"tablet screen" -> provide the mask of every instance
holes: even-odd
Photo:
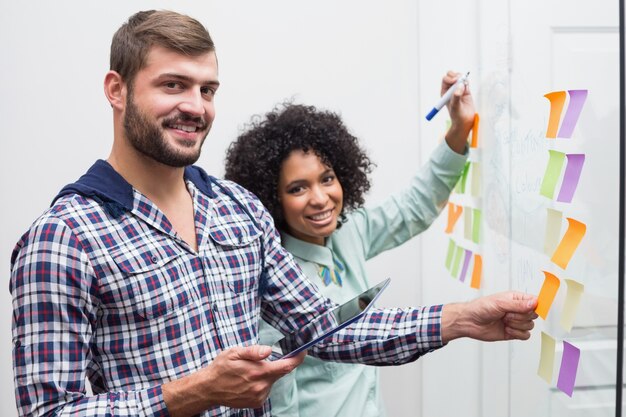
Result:
[[[297,331],[286,336],[278,341],[275,345],[273,359],[290,357],[315,344],[362,317],[373,304],[391,280],[388,278],[377,285],[367,290],[345,303],[329,310],[313,321],[302,327]],[[276,348],[280,347],[280,354]]]

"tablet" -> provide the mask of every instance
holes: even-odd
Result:
[[[295,332],[288,334],[277,342],[273,347],[273,352],[272,359],[278,359],[291,357],[308,348],[318,343],[324,339],[359,319],[369,310],[385,288],[389,285],[390,278],[388,278],[375,286],[367,290],[345,303],[329,310],[313,321],[302,327]]]

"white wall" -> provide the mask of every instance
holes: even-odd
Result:
[[[132,1],[85,2],[77,0],[0,2],[0,119],[3,130],[0,155],[0,185],[3,197],[0,206],[0,251],[4,267],[0,282],[0,377],[0,416],[15,416],[11,361],[10,321],[11,301],[8,291],[9,257],[14,244],[62,186],[76,179],[98,158],[107,158],[112,139],[111,112],[102,91],[103,77],[108,68],[108,48],[112,34],[128,16],[141,9],[168,8],[189,14],[206,24],[216,43],[222,84],[217,99],[217,117],[198,164],[214,175],[221,175],[225,148],[252,114],[265,112],[286,98],[339,111],[352,131],[361,138],[379,167],[374,172],[370,202],[404,186],[443,133],[445,118],[442,114],[430,124],[423,123],[426,110],[438,95],[440,78],[447,69],[470,70],[475,64],[475,24],[471,19],[474,2],[456,6],[452,14],[451,2],[378,1],[366,0],[297,2],[285,0],[223,2],[211,1]],[[441,411],[472,406],[476,391],[462,392],[454,404],[442,388],[451,382],[440,377],[454,370],[450,362],[458,352],[469,364],[476,352],[475,345],[458,343],[415,364],[383,371],[383,388],[390,416],[412,415],[442,416]],[[372,262],[372,280],[390,275],[395,280],[382,302],[389,305],[412,305],[470,297],[443,278],[434,276],[427,259],[420,258],[420,239],[414,241]],[[423,399],[420,373],[425,362],[427,369]],[[476,368],[471,366],[463,371],[474,372]]]

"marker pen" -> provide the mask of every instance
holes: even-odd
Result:
[[[440,109],[446,105],[451,98],[455,91],[458,86],[466,81],[469,75],[469,71],[466,74],[458,79],[441,97],[439,101],[432,109],[425,118],[429,121],[438,113]]]

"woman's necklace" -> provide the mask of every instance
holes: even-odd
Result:
[[[337,285],[341,287],[342,285],[342,279],[341,274],[345,273],[345,266],[339,261],[333,257],[334,268],[331,269],[324,265],[318,265],[318,274],[325,286],[330,285],[332,281]]]

